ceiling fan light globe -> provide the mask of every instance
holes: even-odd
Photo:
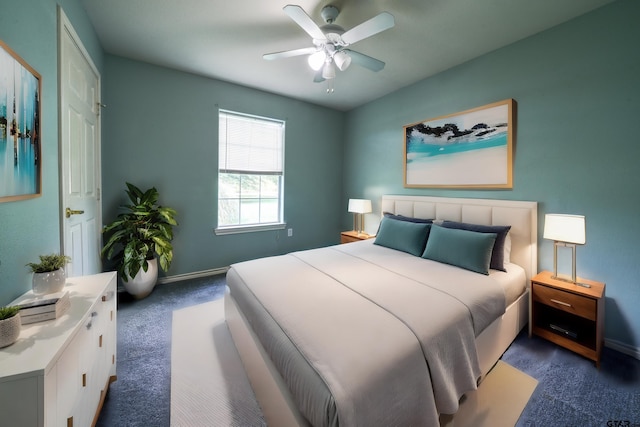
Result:
[[[325,62],[326,58],[324,51],[317,51],[309,56],[308,59],[308,63],[311,68],[316,71],[320,70],[323,66]]]
[[[324,67],[322,73],[322,77],[325,79],[332,79],[336,77],[335,67],[332,62],[327,62]]]
[[[351,62],[351,57],[345,52],[341,51],[337,53],[336,53],[333,58],[336,65],[340,71],[345,71],[349,66]]]

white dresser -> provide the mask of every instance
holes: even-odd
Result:
[[[117,277],[115,271],[88,276],[67,278],[65,289],[70,293],[70,307],[62,316],[54,320],[24,325],[17,342],[0,350],[0,425],[30,427],[85,427],[94,425],[96,421],[110,383],[116,379],[116,298]],[[34,298],[29,291],[11,304],[17,303],[26,298]]]

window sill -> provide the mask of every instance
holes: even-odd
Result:
[[[245,233],[278,230],[284,229],[286,227],[286,223],[273,223],[271,224],[251,225],[243,226],[225,227],[215,228],[213,232],[217,235],[223,235]]]

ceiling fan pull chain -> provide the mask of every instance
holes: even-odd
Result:
[[[334,79],[328,79],[327,82],[327,93],[329,93],[329,94],[334,92]]]

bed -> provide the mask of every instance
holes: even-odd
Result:
[[[383,196],[380,204],[383,217],[377,238],[234,264],[227,274],[228,291],[225,297],[225,314],[229,329],[269,426],[437,425],[440,414],[455,414],[460,397],[478,385],[527,322],[529,309],[528,284],[537,267],[537,204],[533,202],[412,196]],[[452,261],[444,247],[460,248],[460,242],[483,246],[484,261],[489,256],[493,267],[496,254],[503,255],[501,269],[466,264],[474,255],[456,253]],[[427,230],[426,249],[414,249],[423,242],[405,243],[419,235],[416,230]],[[496,248],[500,233],[492,232],[500,226],[505,229],[499,251],[487,254],[487,247]],[[435,225],[418,219],[435,221]]]

